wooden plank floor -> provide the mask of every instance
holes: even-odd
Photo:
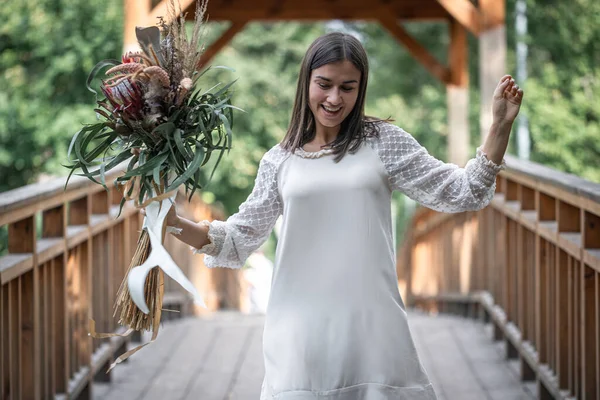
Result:
[[[258,400],[264,371],[262,356],[262,333],[264,317],[260,315],[246,315],[222,311],[204,319],[190,318],[171,321],[163,325],[156,341],[113,370],[111,383],[95,383],[93,390],[93,400],[193,400]],[[430,377],[440,400],[529,400],[535,398],[535,384],[522,385],[519,381],[518,362],[505,362],[502,342],[492,342],[490,327],[476,321],[452,316],[430,316],[414,311],[409,311],[409,323],[419,354]]]

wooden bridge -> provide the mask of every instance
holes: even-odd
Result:
[[[419,208],[398,251],[398,284],[410,312],[409,322],[421,354],[441,399],[600,399],[600,185],[507,156],[508,168],[498,176],[496,194],[491,205],[478,213],[442,214]],[[0,257],[0,400],[65,398],[98,399],[146,398],[257,399],[263,368],[260,356],[261,317],[232,313],[205,313],[192,307],[177,286],[166,280],[165,308],[180,310],[179,318],[165,321],[156,343],[106,375],[107,366],[133,343],[131,337],[97,341],[88,336],[88,319],[94,317],[99,332],[120,332],[112,316],[112,303],[129,261],[142,222],[137,210],[129,206],[116,218],[121,192],[111,185],[108,192],[84,179],[73,179],[64,192],[64,179],[26,186],[0,195],[0,226],[8,230],[8,252]],[[205,54],[209,59],[251,20],[328,19],[366,19],[378,21],[448,88],[449,126],[449,160],[462,165],[468,156],[468,110],[467,32],[478,36],[481,59],[497,61],[480,63],[482,139],[491,123],[489,100],[496,82],[505,70],[504,0],[480,0],[477,7],[465,0],[380,0],[374,7],[361,0],[287,2],[210,0],[211,20],[231,20],[231,26]],[[211,312],[243,309],[246,287],[240,270],[204,269],[201,256],[192,256],[186,247],[169,237],[166,246],[206,300]],[[398,20],[447,20],[451,36],[447,66],[438,62],[403,29]],[[126,0],[126,46],[130,45],[134,25],[154,25],[156,15],[164,15],[165,1]],[[225,219],[225,215],[195,199],[178,207],[189,219]],[[180,0],[192,16],[194,0]]]
[[[125,364],[114,371],[111,383],[96,383],[92,398],[96,400],[128,399],[135,400],[188,400],[205,399],[258,400],[264,372],[261,341],[264,318],[260,315],[244,315],[237,312],[219,312],[203,318],[180,319],[165,325],[163,336],[155,342],[152,350],[140,353]],[[439,400],[459,399],[464,400],[533,400],[537,389],[534,383],[520,383],[518,362],[507,363],[505,359],[505,346],[503,342],[492,343],[492,327],[467,318],[446,315],[430,316],[423,313],[410,311],[409,322],[421,359],[434,385]]]
[[[519,399],[600,399],[600,325],[600,185],[507,156],[508,168],[498,176],[496,194],[490,206],[479,212],[444,214],[419,208],[398,254],[399,287],[410,311],[410,321],[420,352],[442,399]],[[202,314],[192,308],[178,286],[166,281],[165,308],[181,310],[175,320],[165,321],[158,341],[109,374],[105,373],[108,365],[131,344],[131,337],[99,341],[88,336],[88,319],[93,316],[100,332],[120,331],[112,317],[112,303],[128,262],[142,221],[136,209],[129,207],[116,219],[120,192],[112,186],[109,192],[83,179],[74,179],[63,193],[64,178],[50,183],[36,184],[5,193],[0,198],[0,226],[8,226],[8,254],[0,257],[0,394],[2,399],[95,398],[99,399],[146,398],[156,391],[153,385],[176,385],[182,399],[187,395],[208,400],[257,398],[262,372],[260,349],[262,318],[235,313]],[[245,286],[239,270],[204,268],[201,256],[194,256],[180,243],[170,238],[165,245],[204,295],[211,310],[244,308]],[[178,207],[188,219],[224,218],[196,198],[192,203],[182,202]]]

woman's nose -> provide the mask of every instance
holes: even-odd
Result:
[[[327,99],[328,103],[329,103],[333,106],[340,104],[342,99],[341,98],[339,90],[334,88],[329,93],[329,95]]]

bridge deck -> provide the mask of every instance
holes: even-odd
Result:
[[[111,383],[96,383],[93,389],[93,400],[131,399],[160,400],[258,400],[264,371],[261,340],[264,317],[259,315],[247,315],[229,312],[221,312],[205,318],[189,318],[171,321],[163,326],[157,341],[114,369]],[[518,362],[506,362],[502,342],[492,342],[490,328],[476,321],[453,316],[430,316],[414,311],[409,311],[409,322],[419,354],[434,384],[439,400],[529,400],[535,398],[535,384],[523,385],[519,380]]]

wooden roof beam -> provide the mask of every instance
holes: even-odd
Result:
[[[485,27],[485,31],[505,24],[506,12],[506,7],[505,0],[479,0],[479,9],[483,15],[483,19]]]
[[[378,16],[382,13],[382,9],[368,4],[356,3],[342,5],[332,5],[329,1],[319,0],[318,4],[311,0],[306,4],[297,2],[274,0],[262,0],[256,3],[241,0],[224,2],[218,2],[211,0],[208,4],[207,13],[209,21],[226,21],[235,20],[258,21],[285,21],[289,20],[306,21],[316,21],[336,19],[353,20],[370,20],[377,21]],[[399,4],[386,4],[387,9],[403,20],[417,21],[422,20],[447,20],[448,14],[443,8],[435,3],[436,7],[420,7],[410,6]],[[188,12],[187,19],[193,19],[193,12]],[[187,11],[193,11],[194,7],[193,2]]]
[[[156,25],[158,17],[164,17],[166,20],[167,10],[167,4],[169,0],[161,0],[151,11],[148,16],[148,24]],[[178,0],[182,12],[185,13],[188,8],[193,5],[192,11],[195,11],[196,0]],[[185,19],[194,19],[194,15],[189,16]]]
[[[451,75],[449,68],[442,64],[426,49],[407,32],[398,22],[396,18],[389,14],[379,16],[379,21],[384,28],[388,30],[393,37],[406,47],[412,56],[418,61],[431,73],[438,79],[445,84],[449,84]]]
[[[198,67],[203,69],[212,59],[216,54],[232,40],[234,36],[242,30],[246,26],[247,21],[232,21],[231,26],[214,42],[204,51],[201,57]]]
[[[468,56],[467,33],[466,29],[456,20],[451,20],[449,24],[449,32],[450,40],[448,56],[450,75],[450,83],[458,87],[464,88],[468,87],[469,78],[468,63]]]
[[[482,30],[483,26],[483,17],[481,13],[472,3],[467,0],[437,0],[451,16],[463,26],[476,36],[478,36]]]

